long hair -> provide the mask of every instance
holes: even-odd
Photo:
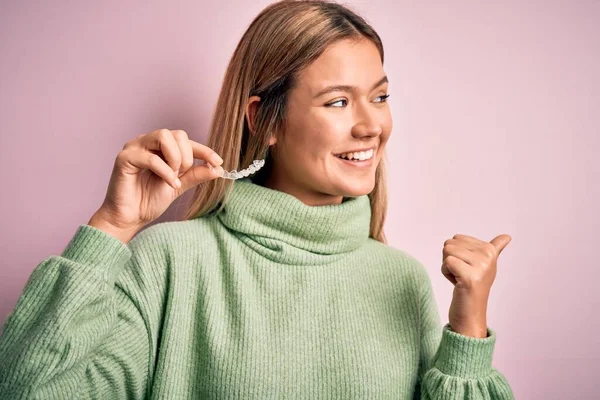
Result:
[[[253,160],[266,158],[265,167],[258,171],[253,181],[264,180],[270,172],[272,152],[269,148],[269,137],[276,132],[284,132],[288,92],[295,86],[299,73],[321,55],[329,45],[342,39],[369,39],[378,47],[382,64],[384,55],[381,39],[372,27],[361,17],[347,7],[328,0],[282,0],[267,6],[251,23],[235,49],[226,71],[213,115],[208,139],[206,145],[218,153],[224,160],[222,167],[226,170],[238,170],[251,164]],[[197,186],[183,218],[187,220],[219,212],[226,203],[234,181],[223,179],[214,179]],[[376,170],[376,183],[369,196],[371,207],[370,237],[386,244],[383,227],[387,209],[386,161],[384,154]],[[245,114],[248,98],[254,95],[261,97],[255,116],[254,134],[250,134]]]

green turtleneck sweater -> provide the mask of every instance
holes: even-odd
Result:
[[[237,180],[226,205],[219,214],[189,220],[159,223],[140,232],[126,245],[114,237],[89,225],[80,225],[61,255],[49,256],[35,268],[15,308],[6,321],[0,341],[0,399],[69,399],[73,398],[230,399],[513,399],[513,394],[506,378],[491,365],[496,335],[488,326],[488,338],[472,338],[453,332],[448,324],[441,326],[429,277],[423,265],[409,254],[369,238],[370,204],[367,196],[349,198],[337,205],[307,206],[293,196],[254,184],[250,179]]]

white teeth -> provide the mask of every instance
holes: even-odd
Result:
[[[375,150],[371,149],[367,151],[349,153],[345,153],[338,155],[338,157],[351,160],[353,159],[362,161],[370,159],[374,155],[374,151]]]

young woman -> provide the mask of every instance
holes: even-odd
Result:
[[[0,399],[35,398],[265,399],[269,398],[410,399],[513,399],[509,383],[491,364],[496,336],[486,323],[486,307],[498,256],[511,237],[502,234],[490,243],[459,234],[444,243],[442,272],[456,287],[447,325],[441,326],[429,277],[420,262],[405,252],[386,245],[382,228],[387,210],[384,149],[392,131],[382,44],[375,30],[351,10],[329,1],[283,1],[270,5],[257,16],[240,41],[228,66],[206,146],[189,139],[185,131],[161,129],[135,137],[118,153],[104,202],[87,224],[80,226],[61,256],[50,256],[36,267],[0,338]],[[158,224],[139,230],[162,214],[175,199],[194,186],[195,192],[184,220]],[[231,181],[229,170],[244,169],[255,160],[265,160],[264,168],[252,168]]]

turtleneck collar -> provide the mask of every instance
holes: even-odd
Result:
[[[273,261],[285,264],[308,265],[324,264],[335,261],[360,247],[369,237],[371,210],[369,198],[366,194],[358,197],[345,198],[342,204],[318,206],[308,206],[292,195],[253,183],[248,177],[233,182],[233,187],[223,208],[217,215],[222,224],[235,233],[237,237],[265,257]]]

